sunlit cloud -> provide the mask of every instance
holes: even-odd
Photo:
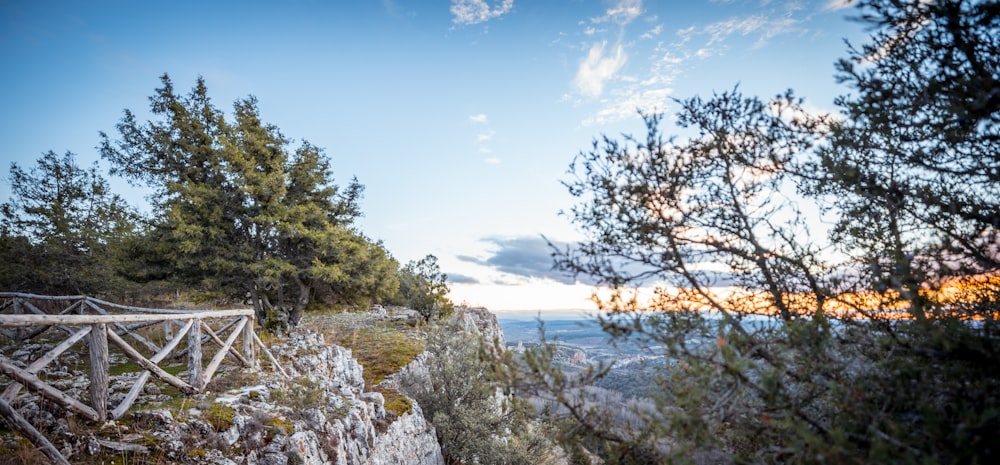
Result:
[[[498,165],[502,163],[502,159],[494,157],[491,157],[483,159],[484,164],[494,165]]]
[[[501,16],[510,12],[513,7],[513,0],[503,0],[492,7],[485,0],[453,0],[451,6],[450,11],[453,15],[453,23],[463,25],[472,25],[482,23]]]
[[[581,63],[574,81],[574,85],[580,93],[590,97],[598,97],[603,93],[606,82],[613,78],[624,65],[627,60],[624,48],[621,44],[616,45],[611,53],[606,56],[605,51],[608,42],[602,42],[591,47],[586,57]]]
[[[468,118],[470,122],[481,124],[484,124],[488,122],[488,118],[486,114],[480,113],[481,114],[471,115]]]

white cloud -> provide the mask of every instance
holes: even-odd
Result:
[[[491,140],[495,134],[495,131],[491,130],[490,131],[477,134],[477,141],[481,143],[486,142]]]
[[[467,118],[471,123],[481,127],[476,132],[476,141],[479,153],[492,153],[492,149],[488,144],[494,138],[496,131],[490,128],[488,116],[484,113],[480,113],[478,114],[471,115]]]
[[[494,157],[493,157],[483,159],[484,163],[493,165],[497,165],[501,164],[502,160],[498,158]]]
[[[591,47],[586,57],[581,63],[574,81],[577,90],[586,96],[599,97],[603,92],[605,84],[608,80],[612,79],[624,65],[627,60],[624,48],[621,44],[616,45],[612,55],[605,56],[606,41]]]
[[[828,0],[825,5],[823,9],[830,11],[834,11],[843,9],[851,7],[854,2],[853,0]]]
[[[607,10],[605,15],[597,18],[592,18],[590,22],[597,23],[606,22],[610,21],[623,26],[630,23],[642,14],[642,0],[619,0],[617,4]]]
[[[642,39],[651,39],[656,36],[657,36],[662,32],[663,28],[662,24],[656,26],[652,29],[644,33],[639,37]]]
[[[648,70],[641,80],[622,81],[622,85],[610,90],[607,98],[601,100],[602,108],[582,121],[583,126],[604,124],[637,117],[637,109],[646,112],[662,112],[666,110],[673,92],[671,86],[679,72],[679,68],[687,58],[675,54],[675,46],[667,44],[661,44],[653,51],[656,57],[650,65]]]
[[[511,11],[513,7],[513,0],[503,0],[493,8],[484,0],[452,0],[450,11],[454,16],[453,20],[454,24],[471,25],[485,22],[503,15]]]

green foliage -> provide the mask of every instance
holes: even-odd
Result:
[[[397,289],[396,263],[380,244],[370,241],[351,227],[360,213],[359,203],[364,188],[354,179],[344,190],[335,185],[329,161],[320,149],[306,142],[292,152],[289,141],[275,126],[262,122],[256,99],[252,96],[235,101],[231,120],[212,104],[204,81],[200,78],[188,95],[178,95],[166,74],[151,100],[153,119],[143,124],[128,110],[116,128],[121,138],[114,140],[102,133],[101,154],[111,165],[113,174],[123,175],[131,182],[152,188],[153,225],[144,238],[151,243],[141,249],[148,278],[173,276],[209,295],[236,300],[250,298],[262,323],[269,327],[295,326],[312,299],[319,295],[342,304],[365,304],[390,298]]]
[[[50,150],[37,160],[36,165],[26,170],[16,163],[11,164],[10,172],[11,194],[9,201],[1,206],[3,217],[0,226],[0,251],[4,265],[0,274],[0,285],[3,289],[56,294],[102,294],[124,284],[116,272],[124,262],[120,258],[125,247],[134,236],[137,214],[118,196],[111,193],[108,183],[99,173],[96,163],[88,169],[77,167],[74,154],[68,152],[60,157]]]
[[[457,328],[442,325],[433,329],[428,336],[428,372],[409,372],[401,381],[404,391],[415,399],[435,428],[446,462],[450,464],[470,463],[491,464],[536,464],[553,463],[555,459],[552,447],[538,425],[530,423],[526,405],[519,399],[504,396],[493,376],[489,358],[480,353],[483,341]]]
[[[676,123],[692,137],[681,140],[662,136],[659,115],[647,115],[647,138],[601,139],[575,159],[566,188],[581,201],[569,214],[589,240],[555,255],[558,269],[591,276],[616,290],[610,297],[594,298],[609,312],[598,321],[610,335],[643,342],[664,357],[657,389],[650,401],[625,401],[592,386],[605,372],[601,366],[575,376],[557,369],[549,344],[528,351],[522,359],[501,359],[504,375],[513,386],[552,401],[546,410],[561,424],[564,439],[598,453],[609,463],[691,462],[786,463],[991,463],[998,458],[992,445],[1000,441],[1000,343],[996,335],[1000,182],[1000,95],[996,91],[1000,77],[1000,9],[996,1],[910,1],[874,0],[861,2],[862,19],[875,27],[871,41],[838,64],[838,77],[858,91],[838,100],[845,118],[808,115],[790,92],[767,101],[732,92],[681,101]],[[821,211],[834,222],[826,244],[806,228],[809,211]],[[628,289],[661,282],[655,295],[637,299]]]
[[[386,411],[398,417],[411,413],[413,408],[412,400],[408,397],[394,390],[381,390],[380,392],[384,395]]]
[[[454,306],[447,297],[449,290],[447,283],[447,275],[441,272],[435,256],[429,255],[416,262],[411,261],[399,271],[399,282],[400,303],[419,312],[426,322],[448,316],[454,312]]]
[[[204,411],[204,418],[216,431],[221,432],[225,431],[232,427],[234,423],[234,418],[235,412],[233,408],[225,404],[218,402],[214,402]]]

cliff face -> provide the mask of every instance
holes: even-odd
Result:
[[[285,465],[294,464],[379,465],[383,464],[440,465],[445,464],[434,428],[424,417],[420,406],[409,399],[395,400],[389,412],[381,392],[366,392],[363,368],[348,349],[328,342],[321,332],[302,332],[269,346],[290,378],[281,377],[260,357],[265,368],[256,373],[237,370],[216,378],[205,394],[187,397],[150,385],[130,412],[123,419],[77,429],[63,411],[50,412],[45,403],[29,392],[21,398],[22,408],[73,463],[89,456],[107,457],[126,453],[170,463],[232,465]],[[485,309],[457,308],[455,321],[466,331],[504,346],[504,336],[495,316]],[[112,384],[112,397],[122,396],[136,373],[124,374]],[[402,370],[427,372],[425,352]],[[86,374],[67,372],[65,384],[86,386]],[[398,389],[397,376],[387,376],[378,388]],[[384,313],[359,316],[361,320],[395,321]]]
[[[179,411],[164,409],[134,413],[134,421],[153,428],[151,434],[163,448],[164,455],[171,461],[186,463],[269,465],[303,464],[308,465],[387,465],[392,464],[443,465],[444,461],[432,426],[425,421],[419,406],[413,403],[411,411],[398,417],[386,411],[382,393],[365,391],[361,365],[352,357],[351,351],[325,342],[321,333],[294,334],[287,342],[271,346],[271,351],[280,359],[293,361],[283,369],[294,379],[290,382],[274,377],[259,385],[239,388],[218,396],[197,408]]]
[[[457,307],[455,316],[456,320],[463,329],[470,333],[481,336],[489,342],[496,342],[500,348],[506,346],[504,335],[497,319],[496,315],[484,308]]]

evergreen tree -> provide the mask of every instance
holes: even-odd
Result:
[[[112,194],[108,182],[99,174],[97,163],[86,169],[77,166],[74,153],[68,152],[61,157],[50,151],[37,160],[36,165],[26,170],[14,162],[10,167],[11,199],[2,205],[3,221],[1,239],[4,245],[4,289],[61,294],[97,294],[116,290],[122,281],[116,272],[121,265],[115,259],[121,248],[133,235],[137,214],[119,196]]]
[[[121,138],[114,141],[104,133],[100,150],[115,172],[134,182],[153,188],[154,228],[150,236],[162,242],[155,256],[167,260],[174,275],[210,296],[234,300],[251,299],[260,321],[277,326],[295,325],[321,286],[348,305],[383,297],[396,285],[395,276],[384,273],[385,265],[373,266],[388,258],[383,249],[352,229],[354,220],[361,215],[359,204],[363,188],[355,178],[342,192],[333,182],[329,161],[319,148],[305,142],[293,154],[278,127],[263,122],[254,96],[235,101],[232,122],[210,102],[204,81],[200,78],[188,96],[177,96],[167,75],[151,100],[154,120],[141,125],[129,110],[117,127]],[[348,282],[366,282],[349,292],[338,292]]]

